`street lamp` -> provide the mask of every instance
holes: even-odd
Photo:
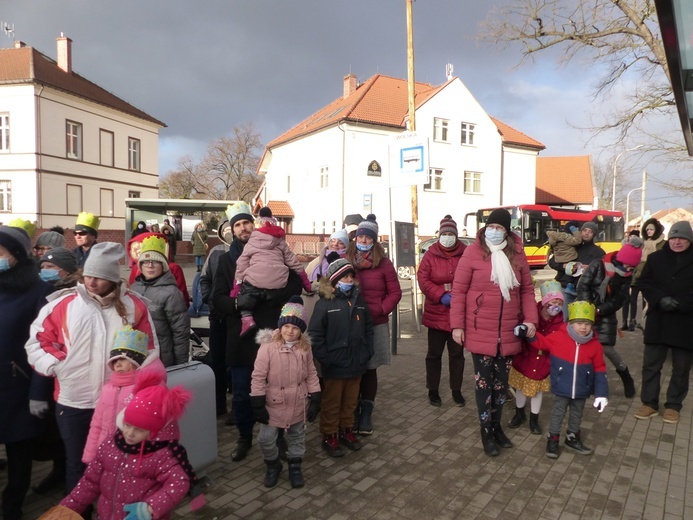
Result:
[[[625,150],[618,154],[614,162],[613,171],[612,199],[611,204],[611,210],[614,211],[615,209],[616,185],[617,167],[617,162],[620,157],[625,153],[631,151],[641,148],[644,145],[640,144],[632,148]]]
[[[629,219],[629,203],[630,195],[636,191],[644,189],[642,187],[638,187],[629,191],[627,195],[627,200],[626,211],[624,227],[624,234],[627,230]]]

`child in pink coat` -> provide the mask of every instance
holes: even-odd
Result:
[[[150,371],[139,373],[132,400],[117,418],[118,432],[99,446],[95,457],[87,468],[83,477],[69,495],[62,500],[61,505],[81,514],[96,498],[98,518],[125,518],[135,520],[169,519],[171,511],[183,500],[190,488],[197,483],[197,478],[187,458],[186,451],[176,440],[172,440],[165,435],[167,425],[181,417],[187,404],[191,398],[190,392],[180,386],[167,390],[160,373]],[[191,508],[197,507],[204,499],[202,494],[191,503]]]
[[[101,443],[115,434],[116,430],[116,417],[127,405],[132,400],[135,383],[139,368],[146,358],[149,336],[145,333],[138,331],[127,325],[115,335],[114,345],[109,354],[108,366],[113,371],[108,382],[104,386],[100,395],[90,424],[90,428],[82,459],[85,464],[90,463],[94,458]],[[159,359],[155,359],[145,370],[156,370],[165,377],[165,368]]]
[[[251,400],[256,420],[261,423],[258,440],[267,467],[264,485],[273,488],[277,483],[282,468],[276,443],[279,430],[284,428],[287,433],[289,468],[289,476],[292,488],[303,488],[304,482],[301,470],[302,458],[305,452],[305,421],[313,422],[320,410],[321,391],[312,354],[310,338],[305,334],[307,315],[301,297],[293,296],[281,311],[277,329],[273,331],[268,329],[260,331],[257,336],[257,341],[260,345],[254,366],[251,382]]]

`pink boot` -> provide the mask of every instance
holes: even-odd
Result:
[[[244,337],[247,334],[252,331],[257,327],[252,315],[247,316],[242,316],[241,321],[242,326],[241,328],[240,337]]]

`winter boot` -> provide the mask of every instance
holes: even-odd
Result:
[[[546,452],[545,452],[547,457],[555,459],[559,458],[559,441],[560,437],[559,434],[549,434],[547,443]]]
[[[492,425],[495,443],[500,447],[505,448],[509,448],[513,447],[513,445],[509,438],[505,435],[499,423],[493,423]]]
[[[464,407],[466,405],[466,401],[464,397],[462,395],[460,390],[453,390],[452,393],[452,397],[454,402],[456,406],[460,407]]]
[[[591,455],[593,452],[593,450],[584,445],[581,440],[580,436],[580,432],[567,432],[565,443],[566,447],[575,453],[581,455]]]
[[[429,390],[428,395],[429,403],[433,406],[439,407],[442,405],[442,401],[440,397],[439,392],[436,390]]]
[[[246,458],[247,454],[250,449],[252,445],[252,437],[240,437],[237,442],[236,446],[232,452],[232,461],[240,461]]]
[[[361,400],[361,413],[359,429],[359,435],[372,435],[373,431],[372,419],[372,415],[374,408],[374,401],[368,400]]]
[[[349,450],[353,451],[357,451],[361,449],[362,445],[360,441],[354,432],[352,428],[347,428],[339,431],[339,439],[340,443],[346,446]]]
[[[289,460],[288,468],[291,485],[292,488],[300,488],[304,486],[304,480],[301,468],[302,458],[293,458]]]
[[[637,325],[638,325],[636,320],[635,319],[631,319],[629,323],[628,330],[632,332],[636,330]]]
[[[267,467],[264,482],[265,487],[270,488],[276,486],[278,482],[280,472],[283,468],[281,461],[278,458],[270,461],[265,459],[265,463]]]
[[[494,432],[492,427],[481,427],[481,437],[484,451],[487,455],[491,457],[499,455],[499,451],[498,447],[495,442],[494,437]]]
[[[524,423],[526,419],[525,411],[524,408],[516,407],[515,415],[511,419],[508,423],[508,427],[512,429],[516,429]]]
[[[323,434],[321,443],[322,447],[326,453],[332,457],[341,457],[345,455],[344,450],[340,447],[339,443],[339,439],[337,434]]]
[[[355,433],[359,433],[360,429],[361,417],[361,401],[359,400],[357,404],[356,408],[354,412],[354,424],[353,429]]]
[[[621,379],[624,387],[624,394],[626,398],[632,398],[636,395],[634,381],[632,377],[629,372],[627,366],[624,370],[616,370]]]
[[[536,435],[541,435],[542,431],[539,425],[538,418],[539,420],[539,415],[534,413],[530,413],[530,417],[529,422],[530,433]]]
[[[251,314],[248,316],[242,316],[241,321],[241,326],[240,337],[243,337],[254,330],[257,326]]]

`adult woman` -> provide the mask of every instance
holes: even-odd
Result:
[[[453,284],[450,319],[454,340],[471,352],[475,375],[475,396],[481,428],[481,437],[485,453],[491,457],[499,454],[498,446],[509,448],[513,446],[501,429],[501,418],[508,387],[508,377],[513,355],[520,352],[522,342],[513,332],[518,324],[524,324],[531,337],[534,333],[538,318],[533,286],[527,261],[520,238],[510,232],[511,216],[507,210],[497,209],[490,214],[485,227],[478,232],[475,243],[467,247],[457,267]]]
[[[177,286],[175,278],[169,269],[169,265],[166,257],[167,245],[165,239],[155,236],[143,240],[138,264],[140,272],[131,288],[135,292],[146,298],[147,304],[154,323],[160,348],[160,358],[165,367],[172,366],[188,362],[190,349],[190,321],[183,295]]]
[[[316,282],[327,273],[329,263],[326,258],[332,251],[336,251],[341,257],[345,257],[347,245],[350,243],[346,229],[340,229],[331,235],[326,245],[315,259],[310,262],[306,267],[306,272],[311,282]]]
[[[395,309],[402,295],[396,271],[391,261],[386,257],[383,247],[377,242],[378,234],[378,226],[375,215],[369,214],[366,219],[360,223],[356,231],[356,239],[348,245],[346,257],[355,268],[362,295],[372,316],[374,340],[374,354],[368,363],[366,371],[361,380],[359,405],[357,409],[354,430],[363,435],[371,435],[373,431],[372,416],[377,389],[377,368],[382,365],[390,365],[390,357],[388,316]]]
[[[465,400],[461,393],[461,388],[465,363],[462,345],[453,341],[450,323],[450,307],[452,284],[457,266],[466,247],[458,238],[457,224],[449,214],[440,221],[438,242],[431,245],[422,258],[418,272],[419,285],[425,297],[422,322],[428,329],[428,349],[426,357],[426,383],[430,405],[441,406],[442,402],[439,393],[439,389],[442,367],[442,356],[446,343],[448,348],[449,370],[449,382],[452,393],[453,400],[457,406],[465,406]]]
[[[623,326],[628,326],[628,330],[633,331],[638,326],[637,319],[637,306],[638,296],[641,291],[638,281],[642,273],[648,257],[653,252],[661,250],[666,242],[664,235],[664,226],[655,218],[650,218],[644,222],[641,232],[641,237],[643,240],[641,261],[633,272],[629,298],[629,302],[631,318],[629,322],[626,321],[627,316],[624,312],[624,317]]]
[[[208,235],[204,228],[204,223],[201,221],[196,224],[195,229],[192,234],[191,241],[193,248],[192,254],[195,258],[197,268],[197,272],[200,272],[204,264],[206,254],[208,247],[207,242]]]
[[[29,361],[39,374],[56,377],[58,385],[56,412],[58,426],[66,450],[66,491],[71,491],[82,476],[85,468],[81,460],[96,402],[105,382],[110,376],[107,360],[116,332],[126,323],[150,336],[149,353],[145,364],[158,357],[159,348],[150,315],[144,302],[121,283],[119,262],[126,254],[122,245],[112,242],[94,243],[83,269],[83,281],[74,288],[60,292],[43,307],[31,327],[31,334],[26,346]]]
[[[23,501],[30,485],[32,465],[33,440],[40,432],[42,425],[38,417],[47,411],[51,385],[51,381],[36,375],[28,363],[24,345],[29,336],[31,323],[53,288],[39,279],[34,260],[30,257],[31,243],[28,235],[18,227],[0,226],[0,328],[3,338],[0,342],[0,443],[4,444],[8,463],[7,484],[2,493],[2,517],[9,520],[21,519]],[[40,394],[33,393],[39,387],[45,391]]]

